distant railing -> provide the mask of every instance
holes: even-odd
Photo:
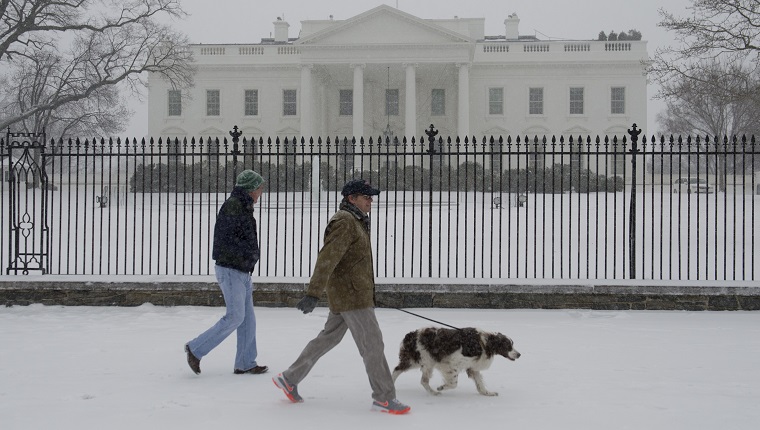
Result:
[[[523,48],[524,52],[549,52],[550,46],[549,44],[543,43],[526,43]]]
[[[509,45],[502,43],[500,44],[484,44],[483,47],[483,52],[488,53],[501,53],[501,52],[505,53],[509,52]]]
[[[629,51],[633,48],[630,42],[608,42],[606,43],[605,44],[605,50],[608,51]]]
[[[488,38],[476,43],[477,54],[487,56],[500,55],[507,59],[514,56],[518,59],[520,55],[531,54],[542,54],[554,52],[562,52],[582,58],[592,52],[621,52],[617,55],[627,56],[637,54],[646,55],[646,42],[638,41],[534,41],[496,39]],[[240,61],[263,61],[267,58],[279,57],[281,61],[290,61],[283,58],[290,58],[297,59],[301,52],[299,45],[285,44],[253,44],[247,45],[222,44],[218,45],[190,45],[189,48],[195,52],[199,61],[204,62],[203,57],[235,56]],[[218,57],[214,60],[210,58],[206,61],[219,61]],[[240,60],[241,55],[250,59]]]
[[[568,43],[564,45],[564,51],[567,52],[583,52],[590,51],[590,43]]]
[[[760,280],[760,151],[754,137],[648,138],[634,125],[626,136],[527,136],[440,138],[432,125],[420,139],[387,140],[383,138],[247,139],[234,128],[232,140],[211,138],[128,140],[55,140],[8,133],[0,142],[0,261],[4,273],[189,275],[214,273],[210,253],[216,212],[227,197],[238,172],[253,167],[266,178],[266,192],[255,208],[263,255],[255,273],[260,276],[309,277],[328,221],[339,205],[341,184],[352,177],[364,177],[382,190],[371,211],[376,276],[414,280],[421,278],[567,279]]]

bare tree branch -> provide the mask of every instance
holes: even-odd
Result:
[[[101,115],[87,115],[82,106],[94,103],[109,107],[124,115],[123,103],[115,103],[119,87],[137,94],[144,86],[148,72],[157,73],[179,89],[192,86],[194,71],[192,54],[186,48],[188,42],[185,36],[160,23],[157,18],[183,18],[184,14],[177,0],[0,0],[0,65],[7,65],[15,74],[6,78],[14,91],[13,98],[6,93],[1,105],[0,130],[16,123],[28,127],[50,126],[51,121],[71,121],[69,125],[61,125],[60,131],[80,129],[77,124],[92,124],[91,118],[101,118],[103,126],[94,128],[105,134],[120,131],[123,127],[103,110]],[[78,108],[82,117],[72,117]],[[47,73],[40,69],[40,65],[45,65]]]
[[[756,94],[760,88],[760,75],[738,66],[725,66],[718,63],[714,63],[708,67],[703,67],[688,77],[684,76],[664,82],[661,91],[666,101],[666,110],[658,115],[659,126],[671,133],[687,135],[709,135],[713,136],[743,134],[760,134],[760,100]]]
[[[658,25],[675,33],[679,46],[658,48],[648,68],[649,77],[654,81],[663,84],[671,80],[678,81],[685,78],[698,79],[706,74],[700,73],[705,69],[710,69],[715,62],[729,66],[749,67],[754,69],[760,67],[760,3],[756,0],[692,0],[692,5],[686,9],[691,13],[689,17],[680,17],[660,8],[660,13],[663,19]],[[738,88],[720,88],[714,83],[715,90],[736,91]],[[659,93],[658,97],[667,99],[667,93]]]

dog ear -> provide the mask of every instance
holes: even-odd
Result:
[[[489,358],[496,354],[505,356],[512,348],[510,339],[504,335],[500,333],[489,333],[486,339],[485,346],[486,354]]]

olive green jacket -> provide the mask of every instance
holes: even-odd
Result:
[[[318,255],[315,267],[306,294],[319,298],[326,289],[330,311],[334,313],[362,309],[375,306],[374,298],[375,288],[372,252],[369,233],[364,226],[364,222],[347,210],[339,210],[331,219],[325,230],[324,245]]]

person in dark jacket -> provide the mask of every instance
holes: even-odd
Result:
[[[257,365],[256,325],[252,295],[253,290],[251,275],[260,256],[255,218],[253,216],[253,206],[262,195],[264,179],[259,174],[251,170],[245,170],[239,174],[230,196],[223,204],[218,213],[215,226],[212,258],[216,261],[215,273],[226,304],[226,313],[216,324],[185,345],[188,364],[194,373],[200,374],[200,360],[230,335],[233,331],[237,330],[237,350],[234,366],[234,374],[261,374],[267,372],[268,366]]]
[[[306,314],[313,310],[322,294],[326,291],[330,311],[323,330],[313,340],[308,343],[294,363],[287,369],[273,378],[274,384],[282,390],[291,402],[300,403],[304,399],[298,394],[297,386],[308,374],[319,358],[339,344],[346,332],[350,331],[363,360],[372,391],[372,410],[394,414],[406,414],[411,408],[397,400],[395,388],[384,352],[382,333],[375,315],[375,288],[372,251],[370,241],[370,221],[368,215],[373,200],[380,192],[364,180],[355,179],[347,182],[341,191],[344,197],[339,210],[331,219],[325,229],[324,244],[318,255],[314,270],[305,296],[296,306]]]

